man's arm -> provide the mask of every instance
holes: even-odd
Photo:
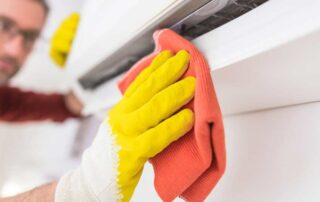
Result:
[[[66,96],[59,94],[43,94],[39,93],[29,92],[22,91],[17,88],[14,88],[6,86],[0,86],[0,121],[19,122],[29,121],[33,121],[50,120],[60,122],[72,117],[79,117],[82,108],[81,103],[77,103],[74,95],[70,94]],[[76,107],[72,108],[76,103]]]
[[[36,188],[32,190],[13,197],[6,198],[0,199],[0,202],[54,202],[54,198],[56,186],[57,186],[57,182],[52,182],[52,183]]]

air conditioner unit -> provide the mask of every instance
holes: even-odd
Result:
[[[84,6],[84,16],[81,23],[79,31],[79,35],[75,41],[74,50],[70,57],[67,66],[68,71],[77,79],[76,89],[78,95],[87,103],[86,112],[90,114],[99,109],[107,107],[109,102],[114,103],[118,95],[110,99],[110,94],[118,94],[114,91],[114,82],[116,77],[130,68],[134,63],[153,49],[152,35],[155,30],[169,27],[190,40],[194,39],[222,25],[255,8],[267,0],[205,0],[193,1],[179,0],[174,1],[170,0],[161,4],[159,9],[155,9],[155,12],[138,22],[127,20],[134,17],[134,14],[129,14],[122,18],[116,19],[120,22],[112,24],[114,27],[98,37],[94,34],[87,32],[91,29],[93,21],[99,19],[99,12],[104,12],[116,5],[108,4],[98,4],[91,2]],[[90,40],[91,44],[84,48],[82,44],[92,35]],[[124,29],[128,34],[122,34],[122,27],[126,26],[130,23],[131,29]],[[107,23],[99,22],[99,24],[94,23],[95,27],[108,26]],[[132,4],[131,9],[140,4],[137,0],[136,5]],[[120,33],[114,40],[110,38],[117,35],[114,33]],[[149,9],[155,1],[145,7]],[[108,21],[107,16],[101,21]],[[110,81],[113,85],[110,89]],[[117,43],[112,43],[115,41],[120,41]],[[82,50],[81,55],[78,50]]]
[[[119,79],[118,75],[127,70],[131,65],[153,49],[152,34],[156,29],[167,27],[171,28],[192,41],[205,55],[212,69],[213,77],[220,104],[224,115],[247,112],[303,103],[319,101],[320,97],[318,93],[320,89],[319,71],[316,67],[320,62],[315,54],[319,52],[317,42],[318,33],[320,28],[320,17],[317,12],[320,6],[318,1],[308,0],[308,4],[297,0],[268,1],[264,0],[217,0],[215,1],[170,1],[160,9],[159,13],[152,15],[142,23],[134,28],[126,34],[121,34],[124,26],[129,26],[130,15],[123,16],[113,29],[120,38],[109,38],[115,34],[102,33],[95,43],[83,49],[82,54],[72,55],[68,63],[68,69],[77,79],[76,87],[78,94],[86,102],[86,112],[89,114],[112,105],[121,97],[116,87],[116,83]],[[77,37],[78,43],[89,36]],[[102,26],[105,22],[99,22]]]

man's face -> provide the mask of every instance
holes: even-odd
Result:
[[[45,11],[41,5],[37,2],[32,0],[0,0],[0,85],[5,83],[18,72],[21,66],[22,66],[33,47],[34,42],[39,35],[45,21],[46,15]]]

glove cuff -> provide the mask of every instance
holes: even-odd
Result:
[[[119,158],[118,153],[120,148],[115,141],[115,137],[111,132],[108,122],[104,121],[101,125],[93,143],[83,154],[81,166],[77,169],[68,173],[62,177],[58,184],[55,195],[55,202],[88,202],[103,201],[114,202],[121,201],[122,197],[117,181],[118,172],[117,170],[119,162]]]
[[[94,196],[94,195],[91,189],[87,186],[87,182],[84,179],[82,174],[81,173],[80,169],[76,169],[78,170],[71,171],[65,175],[61,178],[56,189],[55,198],[55,202],[64,202],[71,201],[69,202],[77,201],[79,202],[98,201]]]

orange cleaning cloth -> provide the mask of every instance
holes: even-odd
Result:
[[[191,75],[196,77],[196,87],[195,96],[191,103],[185,106],[193,110],[195,114],[195,123],[194,127],[190,132],[180,139],[172,144],[162,152],[149,161],[153,164],[155,175],[155,186],[156,190],[163,201],[168,202],[173,200],[179,196],[190,202],[200,202],[205,200],[205,199],[220,179],[224,172],[226,164],[226,157],[224,137],[224,131],[221,112],[215,93],[209,67],[205,58],[193,44],[176,33],[169,29],[164,29],[154,33],[155,48],[154,52],[137,62],[125,76],[123,80],[119,83],[119,88],[123,94],[127,88],[140,72],[149,65],[155,56],[160,52],[164,50],[171,50],[174,54],[183,49],[189,52],[190,56],[189,68],[183,77]]]

